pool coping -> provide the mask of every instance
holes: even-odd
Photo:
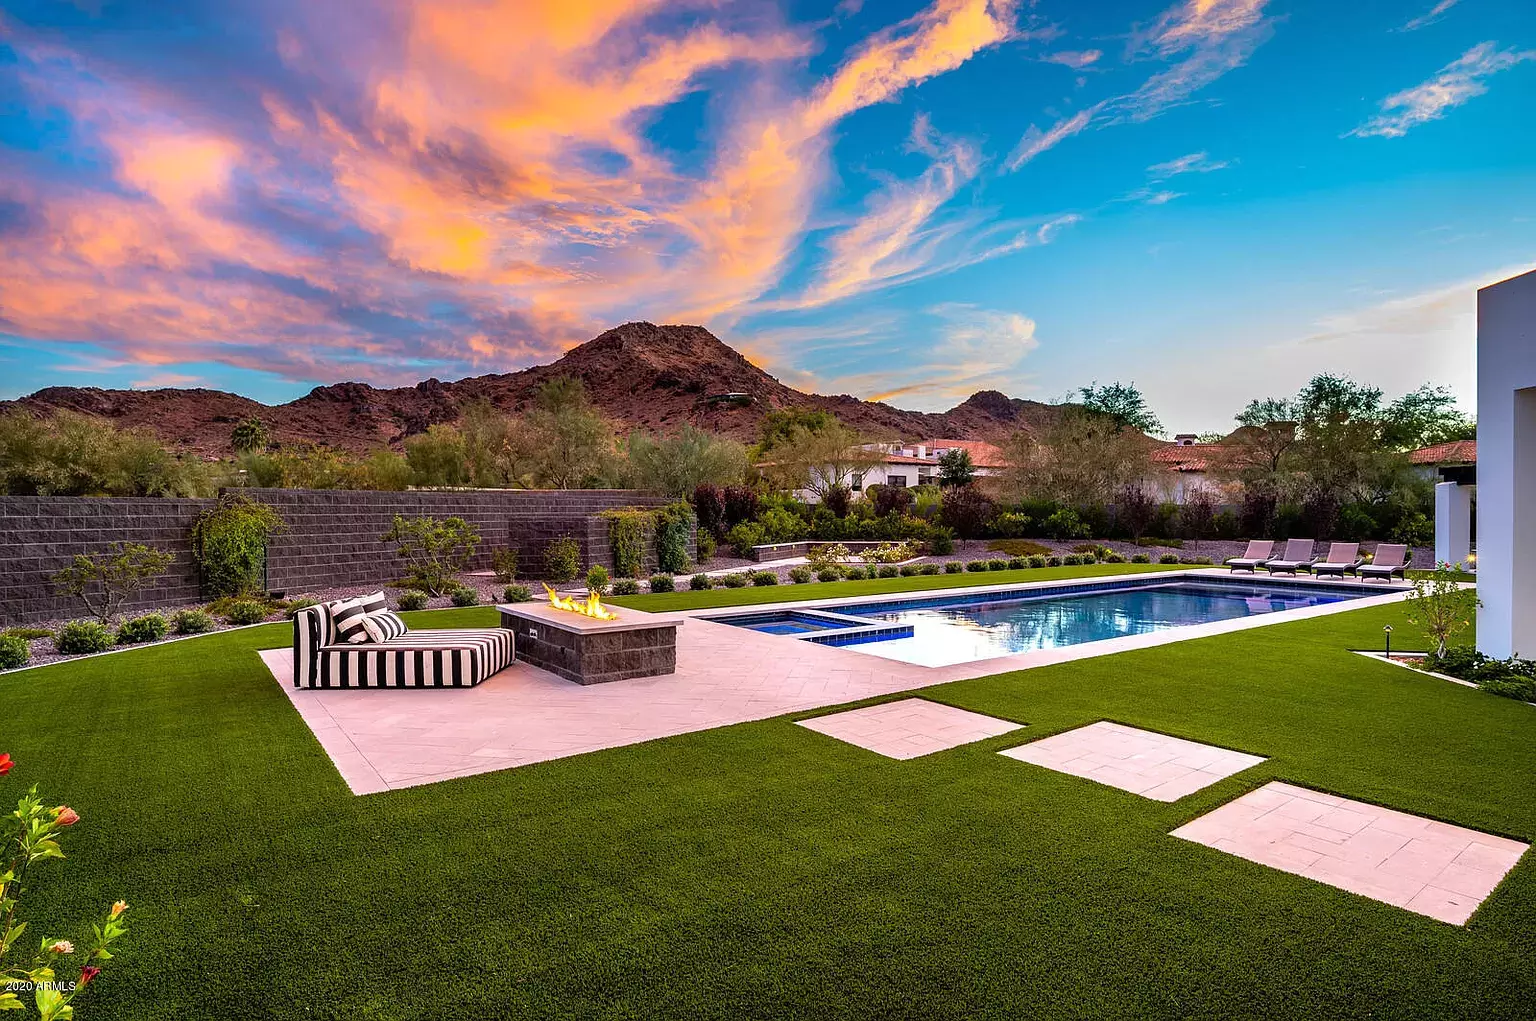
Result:
[[[946,680],[960,680],[1148,648],[1399,602],[1415,591],[1411,584],[1393,584],[1377,587],[1373,582],[1365,589],[1379,594],[1322,605],[1186,626],[1068,646],[935,666],[892,659],[886,661],[932,672]],[[1087,587],[1114,581],[1194,579],[1233,578],[1238,576],[1221,569],[1202,568],[1183,571],[1100,576],[1090,579],[1060,579],[1037,582],[1019,582],[860,596],[788,601],[740,607],[699,608],[672,612],[695,618],[703,627],[735,627],[726,622],[706,618],[797,609],[812,609],[986,593]],[[1360,591],[1365,581],[1262,576],[1263,583],[1276,586],[1329,587]],[[829,643],[817,643],[863,660],[887,658],[874,653]]]

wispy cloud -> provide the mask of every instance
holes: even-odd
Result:
[[[1100,60],[1103,54],[1098,48],[1078,51],[1061,51],[1049,54],[1042,58],[1045,62],[1061,64],[1074,69],[1081,69],[1094,64]]]
[[[1497,49],[1497,43],[1489,41],[1475,45],[1427,81],[1389,96],[1380,102],[1380,113],[1345,135],[1361,137],[1401,137],[1414,127],[1442,117],[1450,110],[1488,91],[1484,79],[1536,57],[1536,50]]]
[[[1225,161],[1212,160],[1206,151],[1200,151],[1147,167],[1149,179],[1153,181],[1165,180],[1181,174],[1192,173],[1207,173],[1227,168],[1230,164]]]
[[[1089,126],[1100,107],[1095,106],[1072,115],[1043,130],[1032,123],[1003,165],[1007,171],[1014,171],[1065,140],[1079,133]]]
[[[1437,22],[1452,8],[1458,4],[1459,0],[1440,0],[1430,10],[1423,14],[1415,17],[1406,22],[1398,31],[1407,32],[1415,31]]]

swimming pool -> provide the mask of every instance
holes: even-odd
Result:
[[[1139,578],[987,592],[931,593],[912,597],[814,608],[713,616],[706,619],[820,643],[847,646],[875,655],[926,666],[941,666],[1352,600],[1382,594],[1384,588],[1349,585],[1327,585],[1185,576],[1177,578]]]

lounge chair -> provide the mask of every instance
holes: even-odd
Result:
[[[1341,578],[1349,574],[1354,574],[1364,563],[1364,559],[1359,556],[1359,542],[1332,542],[1324,558],[1312,565],[1312,571],[1316,576],[1337,575]]]
[[[1280,557],[1266,561],[1262,565],[1270,574],[1285,572],[1293,575],[1300,571],[1311,571],[1316,559],[1313,555],[1316,540],[1304,539],[1289,539],[1286,544],[1285,551]]]
[[[1272,557],[1274,544],[1273,540],[1250,540],[1243,556],[1228,559],[1223,562],[1233,572],[1244,569],[1254,574],[1256,568]]]
[[[1379,544],[1372,562],[1359,567],[1357,573],[1364,580],[1379,578],[1390,582],[1394,575],[1401,575],[1406,581],[1406,570],[1411,557],[1407,546],[1402,544]]]
[[[513,632],[503,628],[405,630],[402,622],[383,634],[384,640],[353,641],[346,638],[337,628],[338,618],[345,618],[346,610],[333,615],[332,603],[301,609],[294,617],[294,686],[312,688],[414,688],[472,687],[511,664],[514,658]],[[379,592],[376,603],[383,606],[383,595]]]

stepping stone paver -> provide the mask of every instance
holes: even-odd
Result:
[[[1522,842],[1274,781],[1174,830],[1172,835],[1453,924],[1462,926],[1530,846]]]
[[[917,698],[909,698],[799,721],[801,726],[895,759],[911,759],[1020,729],[1020,724]]]
[[[1103,721],[1000,752],[1005,756],[1126,790],[1156,800],[1172,802],[1265,760],[1261,757],[1142,730],[1107,721]]]

